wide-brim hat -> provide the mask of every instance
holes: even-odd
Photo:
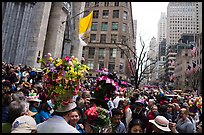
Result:
[[[169,121],[163,116],[158,116],[153,120],[149,120],[149,122],[153,124],[158,128],[163,131],[168,132],[170,132],[171,131],[169,127]]]
[[[57,112],[63,112],[61,113],[66,112],[68,112],[76,108],[77,106],[75,102],[71,102],[66,105],[60,104],[62,105],[56,107],[58,108],[54,111]]]

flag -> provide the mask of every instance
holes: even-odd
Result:
[[[186,73],[189,75],[191,72],[191,66],[189,64],[186,70]]]
[[[194,62],[193,61],[192,72],[194,72],[195,73],[198,69],[198,67],[196,63]]]
[[[193,56],[194,57],[196,52],[196,48],[193,42],[190,47],[190,52],[192,57]]]
[[[83,45],[84,46],[88,44],[83,40],[87,40],[89,36],[89,32],[91,31],[92,22],[93,12],[92,10],[91,13],[87,16],[79,20],[79,35],[80,45]]]
[[[173,59],[171,62],[171,66],[174,66],[175,65],[175,61]]]

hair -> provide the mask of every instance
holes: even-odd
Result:
[[[116,108],[114,108],[111,110],[112,116],[112,117],[120,115],[122,115],[122,111],[121,113],[120,109]]]
[[[38,111],[42,110],[46,112],[49,112],[51,108],[50,107],[46,101],[45,103],[41,103],[39,107],[38,106]],[[50,109],[49,110],[49,108],[50,108]]]
[[[167,112],[167,106],[165,105],[161,105],[163,106],[160,106],[158,110],[160,112],[158,113],[163,113]]]
[[[24,93],[22,91],[18,91],[18,92],[12,94],[12,96],[13,100],[18,101],[24,101],[25,99]]]
[[[132,127],[136,126],[134,125],[139,125],[142,129],[144,131],[141,120],[139,119],[132,119],[129,124],[128,129],[128,133],[130,133]]]
[[[21,115],[25,113],[26,109],[25,111],[26,107],[26,102],[24,101],[18,102],[20,101],[12,101],[9,106],[8,110],[9,118],[9,122],[12,123],[14,122],[16,118],[20,117]]]

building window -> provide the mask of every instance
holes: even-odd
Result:
[[[90,42],[93,42],[91,43],[96,42],[96,34],[90,34]]]
[[[116,55],[117,49],[113,48],[110,48],[110,58],[116,58]]]
[[[85,7],[86,8],[88,8],[90,6],[90,2],[86,2]]]
[[[115,6],[119,6],[119,2],[115,2],[114,5]]]
[[[125,10],[123,14],[123,19],[126,20],[127,20],[127,16],[128,14]]]
[[[95,2],[95,7],[98,7],[99,6],[99,2]]]
[[[112,29],[113,31],[117,31],[118,29],[118,22],[112,22]]]
[[[122,31],[125,32],[127,31],[127,24],[123,23],[122,27]]]
[[[120,58],[124,58],[124,50],[121,50]]]
[[[99,58],[102,58],[102,60],[105,56],[105,49],[103,48],[99,48]]]
[[[119,18],[119,10],[113,10],[113,18]]]
[[[115,63],[109,63],[108,68],[109,72],[113,72],[115,67]]]
[[[99,61],[98,64],[98,68],[99,70],[103,68],[104,68],[104,61]]]
[[[103,18],[108,18],[109,12],[109,10],[103,10]]]
[[[123,71],[124,69],[124,65],[125,64],[121,63],[119,69],[120,72],[125,72]]]
[[[93,61],[87,61],[87,66],[91,69],[93,69],[94,63]]]
[[[94,58],[95,52],[95,48],[91,47],[90,46],[88,54],[88,58]]]
[[[98,23],[97,22],[93,22],[92,25],[91,30],[93,31],[97,31],[97,27]]]
[[[101,29],[101,31],[107,31],[108,26],[108,22],[102,22]]]
[[[100,39],[100,43],[106,43],[106,34],[101,34]]]
[[[109,6],[109,2],[104,2],[104,5],[105,7]]]
[[[116,43],[117,39],[117,34],[111,34],[111,43]]]
[[[95,10],[94,12],[93,10],[93,18],[98,18],[99,14],[99,10]]]
[[[122,37],[121,41],[122,39],[121,43],[123,44],[127,44],[127,41],[126,36],[122,36]]]

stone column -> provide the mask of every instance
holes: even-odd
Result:
[[[50,19],[49,21],[47,33],[44,50],[43,54],[51,53],[53,57],[61,57],[63,43],[65,27],[65,23],[62,24],[62,22],[66,20],[68,13],[63,9],[65,5],[64,4],[63,2],[53,2],[51,9],[50,15]]]
[[[11,21],[13,21],[11,17],[12,15],[14,4],[14,2],[8,2],[7,4],[6,2],[6,7],[4,17],[2,24],[2,58],[3,56],[2,60],[6,62],[9,62],[9,56],[7,55],[11,47],[11,44],[8,44],[8,43],[11,38],[10,28],[11,28],[9,24],[13,22]]]
[[[45,41],[48,24],[50,12],[52,2],[37,2],[33,9],[33,13],[31,17],[31,18],[36,18],[31,20],[31,26],[28,44],[29,44],[29,48],[27,49],[27,53],[25,61],[27,64],[28,65],[32,67],[40,67],[41,64],[39,63],[37,63],[37,58],[39,53],[39,57],[42,57]]]
[[[22,8],[22,3],[17,3],[15,4],[14,15],[14,19],[13,17],[14,21],[13,20],[14,25],[13,36],[12,35],[11,43],[10,43],[12,46],[10,50],[8,55],[10,59],[9,61],[13,63],[14,63],[15,59],[16,53],[20,52],[15,49],[17,49],[17,45],[19,34],[20,27],[19,23],[20,24],[22,20],[22,16],[20,16],[20,11],[21,11],[23,7]]]

